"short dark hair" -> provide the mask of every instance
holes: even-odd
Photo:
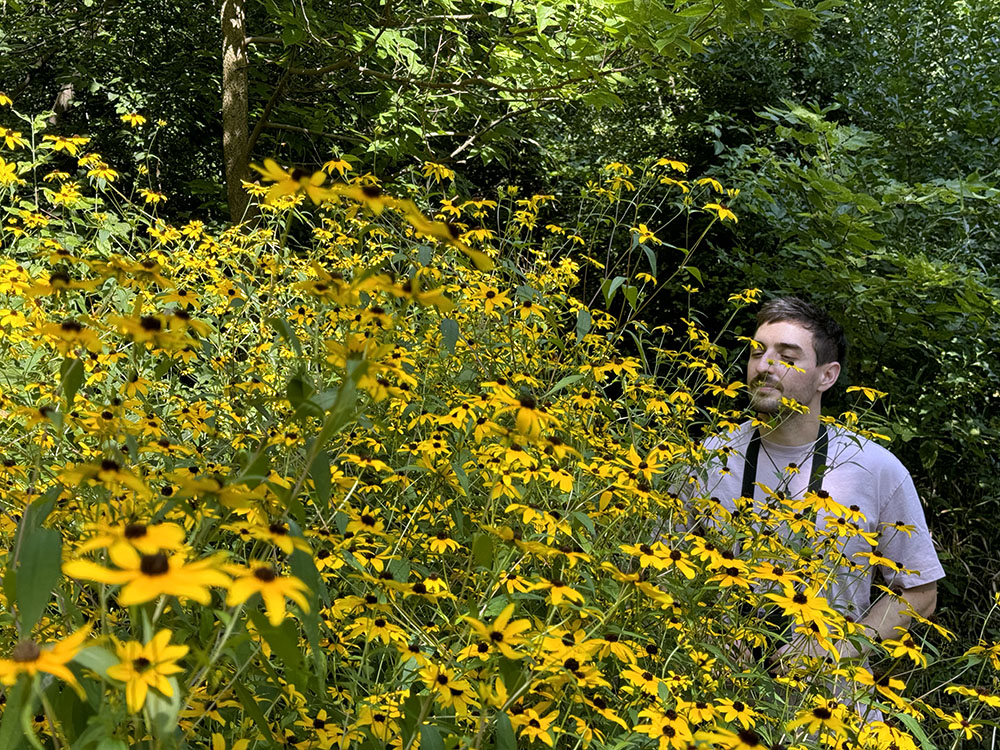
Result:
[[[817,364],[823,364],[835,361],[840,363],[842,367],[846,365],[847,343],[843,328],[823,309],[798,297],[789,296],[772,299],[763,304],[757,314],[757,327],[769,323],[788,321],[800,324],[812,333]]]

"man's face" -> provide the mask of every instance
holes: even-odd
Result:
[[[748,365],[747,379],[750,389],[752,408],[759,413],[775,415],[782,411],[781,397],[792,399],[809,408],[812,413],[818,414],[822,394],[836,382],[841,367],[835,362],[818,365],[812,332],[793,320],[765,323],[757,329],[753,338],[763,346],[752,349]]]

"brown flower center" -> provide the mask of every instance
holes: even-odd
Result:
[[[32,662],[38,659],[41,654],[41,650],[38,644],[32,641],[26,640],[17,643],[11,653],[11,659],[15,662],[21,663]]]
[[[141,573],[147,576],[158,576],[166,574],[169,570],[169,562],[167,556],[162,553],[158,553],[151,555],[143,555],[140,564],[140,569]]]

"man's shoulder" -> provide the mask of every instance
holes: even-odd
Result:
[[[835,463],[848,462],[857,464],[872,470],[879,470],[899,474],[910,474],[895,454],[875,440],[861,435],[841,427],[833,427],[831,432],[829,456]]]

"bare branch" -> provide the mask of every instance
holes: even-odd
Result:
[[[536,110],[537,106],[530,106],[518,110],[514,110],[501,117],[494,120],[485,127],[472,135],[449,155],[452,160],[459,154],[474,144],[483,135],[506,121],[525,113]]]
[[[432,81],[391,75],[362,66],[358,68],[358,72],[379,80],[412,86],[416,88],[444,90],[456,93],[468,91],[472,86],[482,86],[494,91],[516,94],[531,94],[555,91],[574,84],[606,77],[614,74],[627,72],[641,66],[640,62],[628,66],[596,70],[588,75],[567,78],[562,81],[542,86],[532,87],[521,87],[507,86],[490,80],[475,76],[449,83]]]
[[[284,90],[291,76],[290,69],[286,69],[265,106],[264,110],[259,120],[256,124],[253,131],[249,137],[246,149],[247,159],[253,148],[263,129],[267,123],[271,113]]]
[[[264,125],[265,128],[270,129],[287,131],[312,136],[345,141],[358,144],[364,144],[368,142],[364,139],[342,134],[333,134],[320,131],[311,130],[307,128],[281,123],[269,122]]]

